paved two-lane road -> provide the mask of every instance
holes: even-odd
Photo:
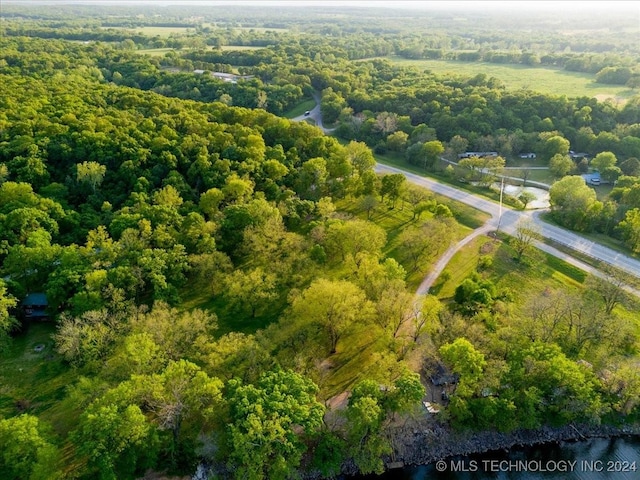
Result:
[[[539,228],[542,236],[579,252],[616,267],[635,277],[640,279],[640,261],[580,236],[575,233],[542,221],[539,216],[540,212],[522,211],[517,211],[504,206],[500,216],[500,205],[492,201],[418,175],[387,165],[377,164],[375,170],[379,173],[402,173],[411,182],[429,189],[434,192],[474,207],[492,216],[488,223],[497,228],[499,223],[500,230],[513,235],[516,231],[518,222],[524,218],[530,218]],[[548,247],[543,249],[549,251]]]

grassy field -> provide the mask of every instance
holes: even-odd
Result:
[[[283,117],[291,119],[302,115],[305,111],[313,109],[316,105],[315,100],[311,99],[307,99],[302,102],[292,109],[284,113]]]
[[[137,51],[137,53],[148,55],[155,57],[161,57],[165,55],[165,54],[175,50],[172,48],[157,48],[155,49],[142,49]]]
[[[217,25],[214,23],[205,23],[201,26],[204,28],[208,27],[212,29],[236,30],[247,31],[252,31],[261,33],[268,32],[277,32],[281,33],[290,31],[286,28],[279,28],[257,27],[243,27],[235,26]]]
[[[436,60],[411,60],[396,56],[383,57],[398,65],[415,67],[423,71],[428,70],[437,74],[456,74],[466,76],[474,76],[481,73],[497,78],[503,82],[508,89],[528,89],[548,94],[566,95],[568,97],[584,96],[591,97],[596,97],[600,100],[607,98],[627,99],[637,93],[630,89],[622,86],[598,84],[594,82],[594,75],[578,72],[571,72],[555,68],[543,67],[532,67],[524,65],[510,64],[506,65],[489,63]]]
[[[144,49],[138,50],[138,53],[154,56],[163,56],[167,53],[176,49],[170,48],[156,48],[154,49]],[[226,51],[249,50],[255,50],[265,48],[260,46],[238,46],[228,45],[226,46],[222,46],[220,50]],[[206,50],[213,50],[215,47],[209,46]],[[176,51],[181,51],[180,49]]]
[[[448,274],[438,279],[433,290],[441,300],[447,301],[452,299],[456,288],[461,282],[475,271],[482,256],[492,257],[493,263],[486,273],[497,285],[510,288],[517,292],[526,293],[538,291],[543,287],[553,289],[557,288],[578,287],[583,283],[587,273],[565,262],[543,252],[536,250],[529,260],[525,262],[516,262],[514,251],[508,246],[508,236],[501,239],[496,239],[486,236],[480,236],[454,255],[446,270]]]
[[[167,37],[178,34],[178,35],[192,33],[196,32],[195,27],[191,28],[185,27],[168,27],[150,26],[132,29],[131,31],[145,35],[153,37],[154,36]]]
[[[387,244],[384,250],[385,255],[395,259],[401,264],[406,257],[403,246],[399,239],[400,235],[406,230],[418,229],[425,220],[426,216],[421,220],[413,220],[410,206],[407,202],[398,201],[394,209],[384,204],[380,204],[371,214],[370,221],[383,228],[387,235]],[[432,265],[426,264],[416,271],[408,272],[407,283],[409,289],[413,290],[417,288]],[[340,210],[347,212],[362,219],[367,219],[367,213],[361,209],[355,201],[343,201],[338,204]],[[458,241],[470,233],[473,229],[459,223],[453,233],[453,242]],[[487,217],[478,211],[472,212],[478,223],[482,224]],[[408,266],[404,267],[409,270]]]
[[[55,351],[52,336],[56,326],[52,323],[34,323],[25,332],[17,334],[6,352],[0,356],[0,417],[7,417],[22,413],[32,413],[51,423],[57,432],[64,432],[70,423],[69,419],[73,414],[61,400],[66,394],[66,389],[77,377],[77,372],[69,367]],[[40,351],[35,351],[38,345],[45,347]]]

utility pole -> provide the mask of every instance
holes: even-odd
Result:
[[[499,213],[499,218],[497,227],[496,231],[496,235],[498,234],[501,222],[502,212],[503,197],[504,183],[504,177],[502,177],[501,184],[500,192]]]

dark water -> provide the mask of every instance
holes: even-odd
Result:
[[[585,441],[557,444],[550,444],[531,447],[513,449],[508,452],[495,452],[448,459],[439,463],[391,471],[380,476],[369,476],[353,477],[353,480],[476,480],[497,479],[538,480],[544,479],[563,480],[567,479],[580,480],[640,480],[640,439],[629,437],[609,439],[593,439]]]

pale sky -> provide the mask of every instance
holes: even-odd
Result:
[[[1,0],[5,3],[37,3],[62,4],[66,3],[85,4],[95,3],[106,4],[110,3],[145,4],[178,4],[182,3],[224,5],[234,4],[239,5],[291,5],[302,6],[306,5],[382,7],[391,8],[469,8],[471,5],[488,9],[501,9],[517,7],[522,9],[551,10],[560,8],[564,9],[585,10],[640,9],[640,1],[624,1],[616,0],[612,1],[602,0],[595,1],[591,0],[574,1],[562,0],[453,0]]]
[[[134,6],[147,4],[164,5],[189,4],[196,5],[250,5],[273,6],[296,6],[361,7],[431,9],[446,10],[458,9],[471,10],[475,9],[503,11],[574,11],[578,12],[593,11],[595,15],[601,12],[628,12],[632,15],[637,15],[640,27],[640,1],[600,0],[596,1],[590,0],[569,1],[565,0],[462,0],[0,0],[0,4],[81,4],[122,4]]]

